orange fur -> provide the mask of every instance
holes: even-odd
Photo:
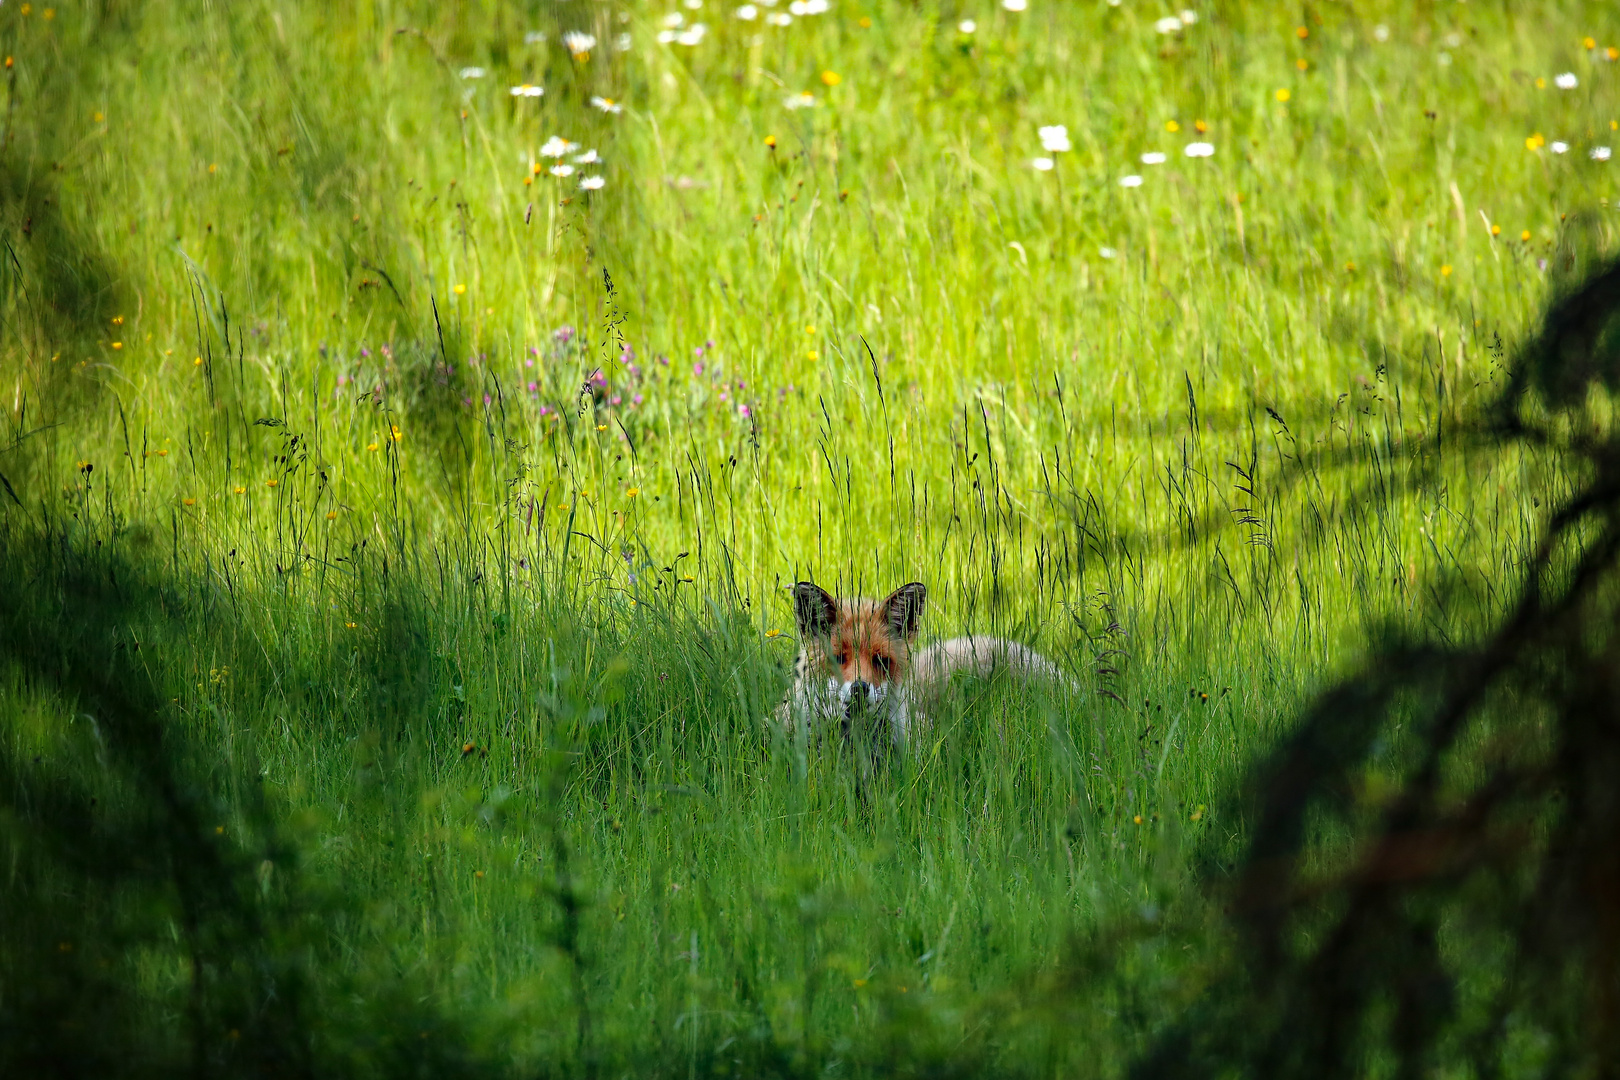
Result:
[[[838,598],[837,615],[832,632],[825,637],[810,637],[803,642],[806,663],[811,674],[838,678],[843,683],[862,681],[871,686],[884,686],[891,682],[904,681],[910,673],[911,657],[910,642],[892,632],[879,603],[863,598]]]

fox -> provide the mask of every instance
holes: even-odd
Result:
[[[884,737],[896,749],[903,749],[912,735],[930,725],[928,710],[958,670],[985,678],[999,668],[1069,686],[1069,682],[1049,659],[1019,643],[988,636],[957,637],[918,649],[916,645],[927,594],[924,583],[906,583],[881,600],[836,597],[812,582],[800,581],[793,588],[794,611],[801,647],[795,665],[793,682],[777,710],[777,718],[789,734],[809,735],[836,726],[846,739],[858,731]]]

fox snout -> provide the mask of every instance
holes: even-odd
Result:
[[[856,679],[843,685],[840,692],[840,698],[845,708],[846,716],[855,716],[880,703],[884,696],[885,687],[875,686],[861,679]]]

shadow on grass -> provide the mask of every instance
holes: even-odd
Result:
[[[1392,627],[1361,670],[1321,696],[1248,786],[1252,831],[1236,877],[1219,890],[1230,905],[1236,948],[1232,960],[1135,1066],[1135,1076],[1205,1076],[1228,1070],[1268,1077],[1422,1076],[1441,1064],[1467,1062],[1478,1075],[1608,1075],[1620,1055],[1620,803],[1614,778],[1620,771],[1620,442],[1606,392],[1620,386],[1620,264],[1581,246],[1577,229],[1558,256],[1562,282],[1538,332],[1519,355],[1503,392],[1465,434],[1482,447],[1535,449],[1574,463],[1578,484],[1542,514],[1538,539],[1504,614],[1471,641],[1432,640]]]
[[[180,654],[201,622],[230,616],[96,544],[84,553],[10,532],[0,536],[0,676],[12,705],[0,751],[0,845],[8,867],[0,932],[0,1070],[9,1075],[144,1076],[485,1075],[489,1061],[475,1059],[453,1021],[425,1004],[409,978],[357,982],[340,976],[317,993],[310,975],[330,960],[326,924],[352,913],[355,901],[304,880],[298,844],[264,792],[262,776],[241,753],[227,754],[194,735],[186,710],[210,711],[207,696],[171,697],[153,655]],[[408,688],[421,634],[396,633],[374,676]],[[252,656],[234,655],[195,677],[204,685],[255,675]],[[377,698],[378,708],[397,712],[397,700]]]

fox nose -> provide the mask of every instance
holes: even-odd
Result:
[[[865,708],[870,699],[870,685],[862,680],[855,680],[849,686],[849,707],[853,710],[860,710]]]

